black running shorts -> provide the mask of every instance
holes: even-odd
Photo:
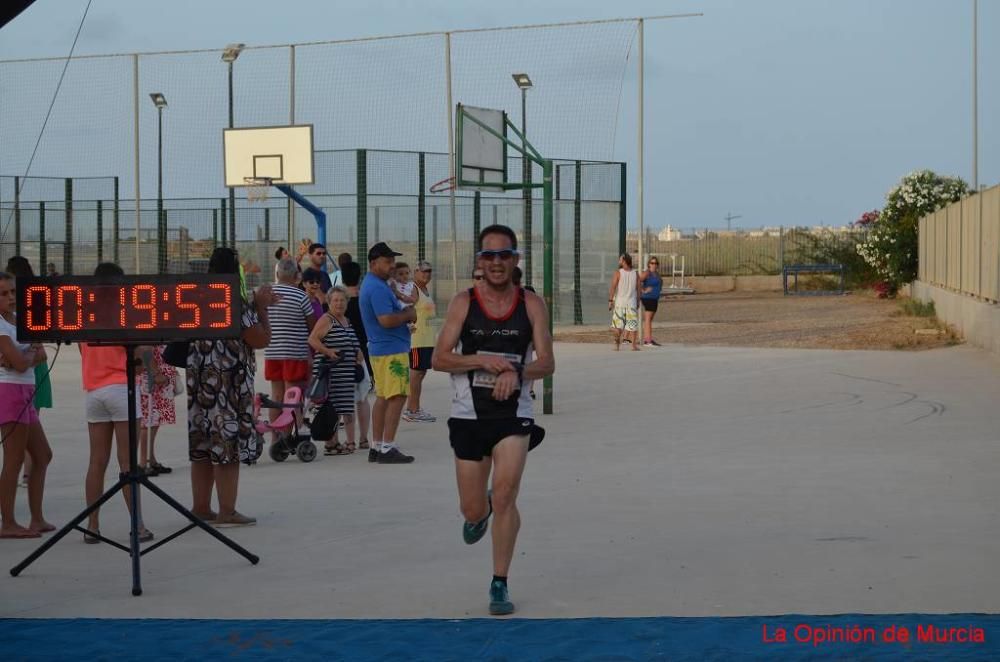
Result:
[[[451,445],[457,458],[472,461],[480,461],[486,456],[491,456],[493,448],[502,440],[511,436],[529,436],[529,451],[542,443],[546,430],[534,424],[533,419],[523,418],[512,418],[485,420],[450,418],[448,422]]]
[[[432,356],[434,347],[416,347],[411,349],[409,355],[410,369],[418,371],[426,371],[431,369]]]
[[[659,299],[640,299],[644,310],[646,311],[655,313],[658,308]]]

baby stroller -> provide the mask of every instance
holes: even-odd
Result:
[[[269,446],[269,455],[275,462],[284,462],[290,454],[297,456],[300,461],[308,463],[314,460],[319,451],[312,439],[325,440],[332,437],[338,418],[332,403],[327,401],[330,368],[334,363],[323,358],[316,361],[312,378],[306,390],[305,398],[300,387],[290,387],[285,391],[282,402],[275,402],[264,394],[256,393],[254,401],[254,417],[257,431],[262,434],[269,432],[278,432],[278,438]],[[281,413],[273,422],[261,419],[260,409],[280,409]],[[310,432],[306,434],[301,432],[302,426]]]
[[[311,440],[311,434],[300,434],[300,423],[306,423],[302,390],[298,387],[290,387],[284,392],[283,402],[275,402],[262,393],[256,393],[254,400],[254,417],[257,422],[255,427],[259,433],[277,432],[278,436],[269,448],[269,454],[272,460],[282,463],[290,455],[296,455],[300,461],[308,463],[314,460],[317,454],[317,447]],[[278,409],[282,412],[273,422],[261,417],[260,409]]]

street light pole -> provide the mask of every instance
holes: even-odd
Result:
[[[525,259],[524,284],[528,286],[532,285],[533,260],[532,255],[532,189],[526,186],[522,190],[523,228],[523,239]],[[526,184],[531,182],[531,162],[527,157],[526,102],[527,92],[533,85],[527,73],[516,73],[511,75],[521,92],[522,100],[521,126],[522,140],[522,183]]]
[[[228,61],[228,126],[231,130],[234,126],[233,91],[233,60]],[[235,233],[235,191],[234,187],[230,187],[229,192],[229,223],[230,229],[229,236],[232,248],[236,248]]]
[[[972,190],[978,193],[979,189],[978,176],[978,0],[973,0],[973,20],[972,53],[973,57],[972,66],[972,123],[973,127]]]
[[[158,178],[157,199],[157,261],[158,273],[163,274],[167,272],[167,265],[168,261],[166,217],[165,216],[163,194],[163,143],[162,139],[163,125],[163,111],[168,105],[163,93],[156,92],[149,95],[157,110],[158,120],[158,169],[157,174]]]
[[[224,50],[222,56],[222,60],[228,64],[228,126],[231,130],[234,126],[233,89],[233,64],[238,57],[245,45],[242,43],[235,43],[227,46]],[[229,239],[231,247],[236,248],[235,202],[235,188],[229,187]],[[225,224],[225,218],[221,220]]]

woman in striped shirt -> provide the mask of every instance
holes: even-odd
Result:
[[[327,455],[353,453],[356,447],[354,425],[356,375],[363,365],[363,358],[357,337],[346,315],[348,296],[344,287],[334,286],[327,292],[329,311],[318,320],[309,337],[309,344],[316,353],[314,360],[314,375],[320,361],[327,360],[333,362],[329,377],[328,400],[342,418],[347,439],[346,447],[331,444],[328,440],[325,451]]]

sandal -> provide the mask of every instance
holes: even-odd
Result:
[[[365,449],[369,449],[370,445],[369,441],[366,439],[362,439],[358,447],[359,448],[363,450]]]
[[[101,542],[99,537],[100,533],[99,530],[95,530],[93,533],[85,532],[84,535],[84,542],[87,544],[97,544]]]
[[[156,472],[156,475],[163,474],[169,474],[172,472],[172,468],[161,464],[158,462],[153,462],[155,463],[150,463],[149,467]]]
[[[356,444],[353,442],[347,442],[344,448],[344,454],[353,454],[356,449]]]
[[[333,445],[326,445],[324,448],[324,456],[332,456],[339,455],[347,453],[346,452],[344,445],[340,443]]]

